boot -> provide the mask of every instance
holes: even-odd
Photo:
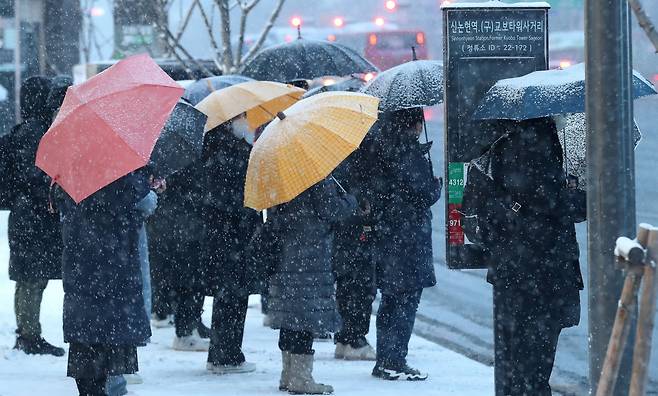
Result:
[[[290,370],[288,390],[290,394],[298,394],[327,395],[333,393],[333,387],[325,384],[316,383],[312,376],[314,358],[313,354],[304,355],[290,354]]]
[[[23,351],[27,354],[47,355],[51,355],[55,356],[60,357],[65,355],[65,350],[61,348],[55,346],[47,342],[44,338],[40,337],[31,338],[19,335],[16,340],[15,344],[14,349]]]
[[[286,351],[282,351],[282,368],[280,382],[279,386],[279,390],[284,391],[288,391],[289,387],[290,379],[290,358],[291,354]]]

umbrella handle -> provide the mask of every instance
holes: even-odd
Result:
[[[347,192],[343,187],[332,174],[331,178],[337,185],[341,191],[345,194],[347,194]]]
[[[434,175],[434,174],[432,162],[430,151],[428,149],[427,156],[430,172],[433,179]],[[423,116],[423,124],[424,134],[426,139],[426,143],[429,143],[428,134],[426,125],[426,121],[424,115]]]

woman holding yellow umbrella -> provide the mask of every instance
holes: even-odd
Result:
[[[273,328],[280,330],[279,347],[282,352],[282,370],[279,388],[294,394],[329,394],[333,392],[332,386],[317,383],[313,378],[313,336],[338,330],[340,320],[336,308],[334,281],[331,269],[333,237],[330,225],[356,213],[357,205],[355,198],[345,193],[338,182],[329,175],[351,152],[357,149],[365,135],[377,118],[378,99],[364,94],[341,92],[327,92],[301,101],[279,115],[265,130],[253,148],[250,158],[245,189],[245,205],[257,210],[272,208],[269,213],[280,242],[280,262],[270,282],[269,313]]]
[[[196,106],[208,116],[206,139],[207,158],[204,165],[206,201],[204,207],[205,239],[205,261],[208,267],[206,275],[214,294],[211,334],[207,365],[208,370],[216,374],[244,373],[254,371],[255,365],[246,361],[242,348],[245,319],[249,294],[259,293],[247,277],[247,261],[244,253],[259,221],[258,213],[243,206],[244,183],[251,146],[254,142],[254,130],[299,99],[305,91],[286,84],[251,81],[213,92]]]

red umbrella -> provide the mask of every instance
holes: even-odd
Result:
[[[69,88],[57,117],[48,131],[42,138],[37,152],[36,165],[44,171],[78,203],[90,195],[125,175],[147,164],[160,133],[175,105],[185,91],[163,71],[147,54],[126,58],[82,84]]]

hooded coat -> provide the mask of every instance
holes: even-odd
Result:
[[[139,231],[146,217],[136,206],[149,193],[148,180],[144,173],[136,171],[119,179],[77,204],[63,192],[59,204],[62,214],[62,229],[64,248],[62,260],[64,296],[63,315],[64,341],[71,343],[137,346],[144,343],[151,335],[149,321],[145,309],[142,291],[142,276],[140,268],[139,241]]]
[[[280,236],[280,262],[270,281],[270,293],[268,303],[268,313],[271,319],[273,328],[297,331],[307,331],[317,334],[338,331],[341,321],[337,312],[332,267],[333,237],[331,225],[355,214],[357,209],[356,200],[351,195],[339,195],[335,182],[325,179],[312,187],[288,203],[277,206],[271,215],[274,227]]]
[[[494,183],[521,205],[519,212],[493,236],[488,248],[491,254],[491,267],[487,277],[499,292],[510,295],[514,301],[524,301],[514,309],[540,309],[562,327],[576,326],[579,322],[580,314],[579,290],[584,287],[579,265],[579,251],[574,224],[584,219],[586,215],[586,199],[584,191],[567,189],[563,165],[563,154],[554,123],[547,119],[536,119],[513,125],[507,136],[497,141],[489,153],[492,159],[492,175]]]
[[[260,265],[248,259],[246,254],[248,245],[261,219],[259,214],[252,209],[244,207],[244,186],[251,147],[244,139],[236,137],[227,127],[223,126],[207,133],[207,150],[208,154],[204,166],[204,179],[205,203],[204,207],[205,247],[206,277],[214,292],[230,295],[247,295],[261,292],[260,281],[250,275],[258,275],[248,267],[252,264]]]
[[[434,286],[436,282],[433,261],[431,220],[432,216],[430,208],[440,198],[441,184],[433,175],[423,147],[416,136],[393,120],[379,126],[381,135],[370,152],[376,154],[373,159],[373,173],[370,191],[370,199],[376,219],[376,272],[377,286],[383,293],[400,294],[415,292],[420,289]]]
[[[10,252],[9,273],[11,280],[28,282],[33,280],[61,278],[61,228],[58,214],[49,212],[50,178],[41,170],[35,166],[36,153],[41,138],[49,128],[52,114],[47,103],[47,99],[50,89],[50,80],[43,77],[31,77],[26,80],[21,89],[21,115],[24,121],[14,128],[8,138],[10,192],[8,231]]]

